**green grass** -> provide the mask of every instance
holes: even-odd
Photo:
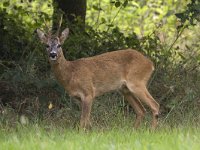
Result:
[[[61,149],[74,150],[132,150],[181,150],[200,150],[200,129],[196,128],[182,128],[184,127],[177,128],[161,128],[155,131],[151,131],[147,129],[134,130],[129,128],[124,128],[116,127],[109,129],[95,129],[87,132],[79,131],[75,129],[46,127],[36,125],[32,125],[25,127],[19,126],[15,128],[0,129],[0,150],[39,150],[43,149],[50,150],[57,150]]]

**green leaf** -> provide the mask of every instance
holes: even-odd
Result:
[[[181,58],[181,59],[185,60],[186,59],[184,55],[180,52],[178,54]]]
[[[101,22],[102,24],[106,22],[106,19],[105,18],[101,18]]]
[[[110,1],[111,4],[114,4],[116,2],[114,1]]]
[[[113,27],[114,25],[113,24],[109,24],[108,27]]]
[[[182,17],[183,19],[184,15],[183,13],[176,13],[175,15],[176,17],[181,19]]]
[[[115,6],[116,8],[120,7],[121,3],[122,2],[118,1],[116,3],[115,1]]]
[[[137,3],[133,1],[132,0],[132,5],[138,8],[141,6]]]
[[[5,7],[7,7],[11,4],[8,2],[4,2],[3,5]]]
[[[103,9],[95,5],[93,5],[93,9],[99,11]]]
[[[128,4],[128,0],[125,0],[124,4],[123,2],[123,7],[126,7]]]
[[[176,13],[175,16],[180,19],[182,23],[185,23],[186,20],[189,19],[184,13]]]

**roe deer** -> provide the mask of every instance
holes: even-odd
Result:
[[[67,27],[61,34],[61,36],[54,36],[45,34],[41,29],[37,29],[37,33],[41,41],[46,44],[46,47],[50,63],[56,78],[64,87],[66,91],[69,95],[80,99],[81,103],[82,113],[81,111],[80,127],[85,129],[90,126],[90,115],[92,103],[95,97],[103,94],[107,92],[115,90],[119,90],[135,111],[136,115],[136,120],[134,126],[136,129],[140,124],[145,114],[145,109],[141,102],[145,103],[151,110],[153,115],[152,124],[152,129],[156,128],[159,111],[159,105],[154,99],[148,91],[146,85],[154,69],[153,63],[147,58],[143,55],[137,51],[132,49],[120,50],[106,53],[92,57],[84,58],[73,61],[69,61],[65,59],[61,46],[63,44],[69,33],[69,29]]]

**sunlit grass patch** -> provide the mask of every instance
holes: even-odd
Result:
[[[180,150],[185,149],[192,150],[196,150],[200,149],[200,145],[199,141],[200,137],[200,129],[194,128],[168,128],[160,129],[153,131],[146,129],[135,130],[128,128],[124,128],[102,129],[95,129],[87,132],[79,131],[75,129],[61,128],[57,128],[34,125],[30,125],[29,127],[24,127],[20,126],[14,129],[6,130],[0,129],[0,141],[1,149],[13,149],[18,150],[37,149],[60,149],[77,150],[75,149],[91,150],[95,149],[99,150],[116,149],[124,150],[131,149],[129,150],[135,149],[148,150],[146,149],[173,150]]]

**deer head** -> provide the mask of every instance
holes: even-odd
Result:
[[[62,50],[62,48],[61,47],[64,42],[68,36],[69,33],[69,29],[67,28],[60,34],[62,35],[57,34],[54,36],[50,34],[45,34],[42,30],[38,29],[36,31],[42,43],[44,43],[46,46],[46,48],[49,58],[50,61],[54,61],[59,60],[57,59],[61,56]]]

